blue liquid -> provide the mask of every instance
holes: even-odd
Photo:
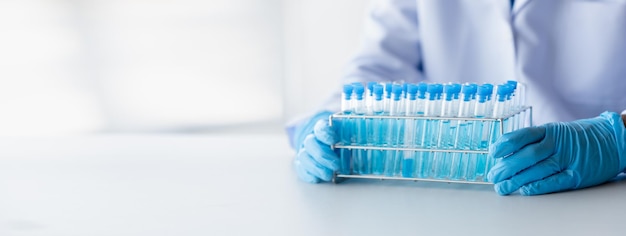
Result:
[[[452,167],[453,160],[452,159],[455,153],[447,152],[436,152],[435,155],[435,165],[434,169],[436,173],[435,174],[435,178],[443,179],[451,177]],[[440,149],[454,149],[454,138],[456,134],[456,125],[457,121],[446,120],[442,120],[440,127],[440,137],[439,141],[437,145]]]
[[[403,146],[407,147],[412,148],[417,146],[415,139],[418,133],[418,126],[417,120],[407,119],[404,121],[405,125],[404,127],[405,133]],[[403,177],[410,178],[415,177],[416,152],[412,151],[403,151],[402,174]]]
[[[352,136],[352,128],[351,121],[345,118],[337,121],[339,129],[339,134],[340,140],[343,145],[350,145]],[[339,172],[342,174],[351,174],[351,156],[352,151],[348,149],[342,148],[339,150],[340,162],[340,168]]]
[[[476,150],[487,151],[490,142],[490,138],[492,137],[491,133],[491,129],[493,124],[489,121],[484,121],[479,123],[476,130],[480,132],[481,139],[477,142],[478,146],[476,146]],[[476,166],[475,179],[480,179],[486,174],[488,162],[487,164],[487,154],[477,154],[476,162]]]
[[[422,148],[423,142],[422,143],[424,128],[425,120],[419,119],[415,121],[414,142],[413,146],[418,148]],[[422,162],[423,164],[422,157],[424,152],[418,151],[412,153],[412,157],[414,160],[413,168],[413,172],[412,176],[415,177],[420,177]]]
[[[477,170],[476,163],[477,165],[478,154],[474,153],[469,153],[468,156],[468,162],[466,170],[466,175],[465,173],[466,178],[465,179],[469,181],[473,181],[476,180],[476,168]]]
[[[400,173],[400,169],[401,159],[401,155],[399,155],[399,151],[393,150],[385,150],[385,159],[384,174],[387,176],[394,176]],[[402,128],[401,122],[395,119],[387,119],[386,146],[391,147],[399,147],[399,135]]]
[[[467,160],[464,153],[451,153],[452,157],[450,171],[450,179],[456,180],[460,180],[464,178],[465,171],[464,168],[468,165],[464,162]]]
[[[489,121],[476,121],[474,124],[474,130],[472,139],[471,144],[471,149],[475,150],[486,151],[487,149],[490,134],[490,130],[491,126]],[[486,160],[486,154],[482,154],[472,153],[469,159],[467,173],[467,180],[473,181],[478,179],[485,174]]]
[[[375,142],[376,133],[375,132],[377,127],[376,126],[376,120],[371,118],[365,120],[366,124],[366,145],[370,147],[375,146],[376,140]],[[369,149],[367,150],[366,151],[366,155],[365,159],[367,160],[368,165],[369,165],[367,169],[370,174],[374,171],[373,168],[374,154],[374,150]]]
[[[451,171],[451,179],[458,180],[467,179],[467,169],[470,156],[469,153],[453,153],[453,157]],[[470,148],[473,122],[461,122],[458,127],[458,131],[456,143],[456,149],[461,150],[469,150]]]
[[[421,119],[419,119],[414,121],[415,123],[414,128],[415,126],[414,135],[414,143],[413,145],[417,147],[422,147],[423,143],[422,142],[423,137],[424,127],[425,120]]]
[[[482,178],[485,175],[487,166],[487,154],[477,154],[476,165],[476,179]],[[488,147],[487,146],[487,141],[481,141],[481,147],[485,147],[480,150],[485,150],[484,148]]]
[[[403,159],[402,168],[402,176],[408,178],[416,177],[414,176],[415,172],[415,162],[414,157],[406,158],[406,157]],[[405,151],[405,156],[412,156],[414,152],[410,151]]]
[[[437,143],[438,139],[437,136],[439,128],[439,120],[424,120],[423,124],[422,148],[436,148]],[[435,153],[426,151],[421,153],[420,157],[419,170],[418,177],[423,178],[428,178],[431,176],[433,159]]]
[[[489,142],[485,148],[488,149],[489,145],[490,145],[497,141],[498,138],[503,134],[512,130],[511,124],[515,121],[511,121],[511,118],[509,118],[504,120],[504,123],[502,128],[500,125],[500,121],[496,121],[492,123],[492,126],[491,131],[492,129],[491,135],[489,138]],[[484,171],[486,174],[495,163],[495,159],[485,157],[485,164]],[[504,127],[504,130],[501,129]]]
[[[383,131],[385,131],[387,126],[385,120],[381,119],[374,119],[373,122],[372,132],[373,142],[374,146],[380,147],[384,146],[384,142],[385,138]],[[372,174],[378,175],[382,175],[384,172],[384,160],[385,151],[379,150],[372,150]]]
[[[354,171],[358,174],[369,174],[370,172],[369,163],[367,154],[367,150],[361,149],[353,149],[354,161]],[[366,119],[362,118],[354,119],[355,125],[356,146],[363,146],[367,145],[367,136],[366,123]]]
[[[342,148],[342,149],[339,150],[340,154],[340,171],[338,171],[342,174],[351,174],[351,155],[352,151],[351,150]]]

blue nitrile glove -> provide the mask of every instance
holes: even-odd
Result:
[[[541,126],[526,128],[505,134],[492,145],[489,155],[496,158],[502,158],[493,167],[488,174],[487,179],[495,184],[494,189],[499,195],[508,195],[519,189],[522,195],[535,195],[588,187],[603,183],[615,177],[626,168],[626,153],[625,149],[626,137],[624,125],[619,115],[612,112],[604,112],[598,117],[570,122],[549,123]]]
[[[294,138],[297,155],[294,161],[295,168],[298,175],[301,180],[312,183],[316,183],[322,181],[329,181],[333,178],[333,173],[339,169],[339,159],[336,153],[331,149],[331,145],[335,144],[338,139],[335,133],[329,125],[328,117],[332,113],[324,112],[316,115],[295,131]]]

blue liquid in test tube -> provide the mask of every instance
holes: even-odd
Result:
[[[377,147],[382,147],[385,141],[383,133],[384,131],[384,124],[386,120],[382,119],[378,119],[374,118],[376,119],[372,119],[372,131],[373,145]],[[374,99],[371,107],[373,115],[382,116],[384,112],[383,93],[383,86],[377,84],[373,85]],[[384,172],[384,154],[382,150],[372,150],[372,174],[377,175],[382,175]]]
[[[408,84],[407,89],[407,96],[405,102],[405,116],[417,116],[417,100],[418,86],[414,84]],[[410,148],[415,147],[415,138],[418,131],[416,120],[410,119],[404,119],[404,141],[403,145]],[[415,177],[415,171],[416,159],[414,151],[404,151],[402,166],[402,176],[408,178]]]
[[[395,118],[387,119],[387,135],[386,133],[387,141],[386,139],[387,146],[397,148],[400,144],[400,140],[402,139],[400,130],[403,128],[403,120],[393,119]],[[390,150],[386,152],[385,163],[384,173],[387,176],[395,176],[400,174],[401,166],[401,152],[396,150]],[[402,86],[398,84],[394,84],[392,88],[393,95],[390,104],[390,116],[399,116],[402,112]]]
[[[384,87],[383,110],[383,116],[389,116],[390,114],[392,95],[393,84],[389,82],[385,83]],[[390,132],[389,123],[388,119],[381,119],[380,121],[381,135],[381,139],[383,143],[383,147],[392,147],[388,142],[388,137]],[[382,150],[383,158],[383,164],[382,166],[384,175],[385,166],[387,162],[386,158],[390,155],[389,153],[394,151],[388,150]]]
[[[416,110],[415,114],[419,117],[423,117],[425,113],[426,97],[428,85],[421,81],[418,85],[418,93],[416,101]],[[418,148],[423,148],[423,132],[424,132],[423,128],[425,124],[425,119],[416,119],[415,122],[416,132],[413,134],[414,138],[414,146]],[[415,168],[413,176],[421,177],[422,165],[424,161],[422,161],[424,155],[425,155],[423,151],[417,151],[413,154],[415,157]]]
[[[367,115],[374,115],[373,104],[375,100],[374,87],[377,83],[372,81],[367,83],[366,98]],[[375,129],[377,128],[375,119],[371,118],[366,118],[366,136],[367,140],[366,142],[368,147],[374,146],[375,142],[374,137],[375,139]],[[373,168],[373,154],[374,150],[370,149],[366,149],[366,159],[370,161],[370,167]]]
[[[437,149],[450,149],[454,148],[454,140],[457,124],[457,120],[443,119],[440,121],[439,134],[439,138],[437,144]],[[434,177],[440,179],[449,178],[451,167],[451,153],[447,152],[435,152],[434,163],[433,169],[435,173]],[[442,118],[451,117],[456,116],[455,111],[456,111],[454,99],[456,88],[456,86],[452,84],[446,84],[444,88],[444,98],[442,102],[441,113]]]
[[[498,85],[497,88],[493,112],[491,116],[494,118],[501,118],[508,115],[508,108],[512,107],[510,103],[509,105],[510,96],[513,91],[513,87],[509,84],[504,84],[502,85]],[[510,123],[509,118],[502,121],[497,120],[493,123],[491,128],[492,132],[489,140],[489,144],[494,143],[502,134],[510,131],[508,127],[509,127]],[[485,164],[484,173],[487,173],[490,168],[495,164],[495,160],[487,157]]]
[[[427,99],[425,105],[425,111],[424,115],[434,117],[439,116],[440,112],[440,107],[439,103],[442,86],[441,84],[429,84],[427,88]],[[439,120],[429,119],[424,121],[422,131],[422,148],[436,148],[438,139]],[[421,178],[430,178],[432,170],[433,152],[425,151],[421,153],[419,169],[420,168],[418,175]]]
[[[471,139],[473,130],[474,122],[467,120],[460,120],[455,140],[455,149],[460,150],[469,150],[471,147]],[[458,116],[464,118],[468,118],[473,116],[474,102],[473,98],[475,97],[476,87],[471,84],[467,84],[462,87],[462,92]],[[453,159],[452,161],[453,165],[451,169],[451,179],[456,180],[462,180],[467,179],[467,171],[469,159],[471,158],[469,153],[463,153],[459,152],[453,154]]]
[[[353,128],[349,118],[342,118],[342,119],[335,121],[338,128],[340,140],[343,145],[351,145],[352,133]],[[343,90],[341,104],[341,110],[344,115],[348,115],[352,114],[352,101],[353,85],[344,85]],[[351,157],[352,151],[348,149],[343,148],[339,150],[340,161],[340,165],[339,174],[351,174]]]
[[[358,174],[369,174],[370,170],[369,165],[369,161],[367,158],[367,151],[363,149],[353,149],[354,160],[354,164],[353,169]],[[365,115],[367,111],[364,98],[364,87],[359,83],[353,83],[355,96],[353,108],[354,108],[353,113],[358,116],[359,115]],[[355,145],[360,146],[367,146],[367,138],[366,119],[360,117],[353,120],[355,129],[354,131],[355,141]]]
[[[489,141],[491,125],[491,121],[476,121],[474,128],[474,136],[472,139],[472,149],[483,151],[487,151]],[[477,118],[485,118],[490,116],[488,112],[489,109],[488,104],[490,104],[489,97],[492,92],[492,86],[487,86],[483,85],[478,88],[478,99],[475,107],[474,116]],[[467,178],[472,181],[480,179],[485,173],[485,169],[487,154],[473,154],[469,164]]]

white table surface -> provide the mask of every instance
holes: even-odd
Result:
[[[67,235],[287,235],[626,235],[626,181],[619,181],[584,190],[533,197],[513,196],[501,197],[494,193],[489,185],[480,185],[368,180],[351,180],[338,184],[309,184],[298,181],[291,165],[292,154],[283,135],[116,135],[50,138],[0,138],[0,236],[44,235],[48,236]]]

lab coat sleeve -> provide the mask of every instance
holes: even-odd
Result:
[[[626,110],[624,110],[621,112],[621,116],[622,122],[625,128],[626,128]],[[623,146],[626,146],[626,135],[625,135],[622,141],[623,143],[622,147]],[[622,169],[622,173],[625,174],[626,174],[626,168],[624,169]],[[625,149],[622,153],[622,155],[626,155],[626,151]]]
[[[399,0],[383,1],[373,0],[370,6],[365,21],[365,25],[359,49],[347,66],[342,79],[342,83],[377,81],[401,81],[414,82],[424,80],[419,68],[421,64],[417,12],[415,0]],[[314,112],[300,119],[296,119],[288,124],[286,130],[288,134],[291,147],[296,149],[297,140],[302,132],[307,133],[320,116],[319,114],[327,114],[339,111],[340,93],[339,88],[336,93],[331,96]]]
[[[367,81],[385,81],[392,80],[417,81],[423,78],[418,68],[421,64],[417,10],[415,0],[393,0],[391,1],[373,1],[367,15],[361,45],[357,53],[349,63],[345,71],[344,82]]]

